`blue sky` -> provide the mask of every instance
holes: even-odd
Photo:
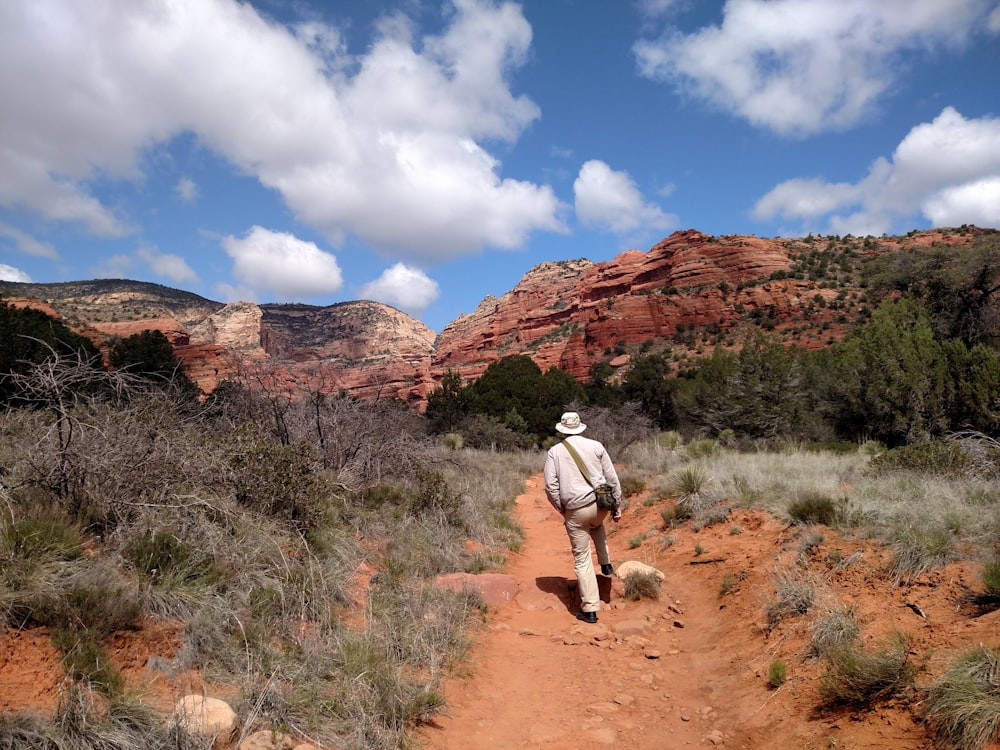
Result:
[[[128,277],[184,289],[218,301],[331,303],[362,298],[386,302],[439,330],[489,295],[502,296],[537,262],[578,258],[604,262],[629,247],[645,250],[675,230],[692,228],[716,235],[892,234],[936,226],[1000,226],[1000,0],[523,0],[434,0],[8,0],[0,12],[0,279],[39,282]]]

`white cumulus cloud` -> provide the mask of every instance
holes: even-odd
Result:
[[[233,259],[233,276],[241,285],[239,290],[229,289],[229,297],[238,292],[241,298],[255,297],[267,292],[278,294],[285,299],[300,300],[311,296],[332,294],[340,290],[342,283],[341,270],[335,256],[319,248],[315,243],[302,240],[289,233],[275,232],[255,225],[243,238],[227,236],[221,240],[224,250]]]
[[[532,33],[519,5],[491,0],[453,0],[448,26],[438,35],[419,36],[403,15],[384,19],[363,55],[349,56],[339,29],[316,22],[290,29],[260,15],[250,3],[233,0],[100,0],[34,0],[0,3],[0,206],[24,208],[48,220],[78,222],[98,234],[119,235],[132,229],[128,219],[95,198],[97,181],[142,180],[150,166],[144,154],[184,133],[280,195],[295,217],[320,231],[335,245],[351,234],[375,248],[403,257],[444,260],[487,247],[516,248],[534,231],[566,231],[558,216],[563,208],[550,186],[502,177],[500,163],[485,145],[514,141],[541,113],[535,102],[510,90],[510,75],[527,62]],[[195,184],[183,179],[175,188],[183,200],[195,197]]]
[[[983,227],[1000,228],[1000,175],[943,189],[928,197],[922,208],[923,212],[935,226],[956,226],[962,224],[972,224]]]
[[[915,126],[899,144],[890,158],[880,157],[870,167],[867,175],[855,183],[832,183],[816,178],[796,178],[779,184],[756,202],[753,214],[760,219],[780,218],[801,222],[810,230],[823,227],[836,234],[879,234],[893,231],[898,221],[921,215],[935,226],[955,226],[968,223],[988,227],[1000,227],[1000,118],[987,117],[968,119],[949,106],[932,121]]]
[[[17,268],[4,264],[0,264],[0,280],[6,281],[17,282],[30,283],[32,280],[29,275]]]
[[[440,291],[438,284],[419,269],[411,268],[400,262],[384,271],[379,278],[365,285],[361,290],[361,297],[391,305],[411,314],[420,314],[439,297]]]
[[[183,258],[177,255],[160,253],[155,247],[143,246],[136,253],[137,257],[145,263],[158,275],[176,283],[194,282],[198,280],[198,276]]]
[[[627,172],[613,170],[601,160],[590,160],[583,165],[574,183],[576,217],[584,226],[608,230],[620,236],[667,231],[677,226],[677,218],[664,212],[657,205],[645,201],[641,192]]]
[[[987,19],[993,0],[736,0],[726,0],[722,23],[685,34],[670,27],[659,37],[640,40],[633,47],[641,75],[664,82],[759,126],[787,135],[803,135],[851,126],[865,116],[900,74],[896,66],[901,52],[934,52],[963,45],[978,31],[994,22],[996,11]]]

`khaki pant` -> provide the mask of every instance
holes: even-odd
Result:
[[[574,567],[578,582],[582,603],[581,610],[587,612],[597,612],[600,607],[599,589],[593,563],[590,542],[593,541],[600,565],[610,564],[610,559],[604,522],[609,514],[608,510],[599,510],[595,502],[585,507],[564,512],[564,526],[569,537],[574,558]]]

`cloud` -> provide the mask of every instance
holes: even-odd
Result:
[[[1000,228],[1000,118],[968,119],[948,106],[931,122],[918,125],[905,136],[889,159],[881,157],[872,164],[867,175],[856,183],[830,183],[818,178],[798,178],[781,183],[757,201],[752,214],[759,219],[780,218],[802,222],[807,226],[825,225],[832,233],[873,234],[891,232],[898,223],[919,214],[936,226],[955,226],[967,223]]]
[[[0,237],[5,237],[13,241],[16,247],[20,252],[37,257],[42,257],[52,259],[58,259],[59,256],[56,250],[50,245],[34,238],[17,228],[0,222]]]
[[[181,178],[175,186],[175,192],[182,202],[187,203],[192,203],[197,199],[199,192],[197,184],[189,178]]]
[[[1000,228],[1000,175],[944,189],[929,197],[922,206],[923,212],[935,226],[957,226],[964,223],[985,227]]]
[[[29,275],[17,268],[4,264],[0,264],[0,280],[14,282],[31,283],[32,280]]]
[[[367,284],[361,290],[361,297],[391,305],[411,314],[420,314],[440,296],[439,285],[418,269],[408,267],[400,262],[385,270],[378,279]]]
[[[91,270],[96,278],[126,279],[133,276],[133,272],[135,265],[135,257],[123,254],[116,254],[101,259],[100,265]]]
[[[137,251],[136,256],[145,263],[159,276],[164,277],[175,283],[197,282],[198,276],[182,257],[172,254],[162,254],[154,247],[143,246]]]
[[[645,202],[641,193],[627,172],[613,171],[604,161],[590,160],[583,165],[574,183],[576,217],[584,226],[608,230],[618,235],[627,235],[638,232],[666,231],[675,227],[678,223],[676,217],[665,213],[656,205]]]
[[[895,64],[903,51],[933,52],[942,47],[960,47],[985,25],[991,0],[878,0],[727,0],[721,25],[706,27],[688,35],[669,28],[660,38],[639,40],[633,48],[641,75],[672,84],[679,89],[757,125],[785,135],[801,136],[828,130],[842,129],[861,121],[899,75]]]
[[[657,18],[665,15],[671,11],[677,6],[687,0],[636,0],[635,4],[640,13],[644,16],[653,18]]]
[[[300,300],[311,296],[332,294],[340,290],[342,283],[341,270],[335,257],[311,242],[301,240],[288,233],[271,231],[255,225],[242,239],[229,236],[222,238],[221,243],[225,251],[233,260],[233,275],[243,286],[239,289],[230,288],[231,293],[241,293],[241,299],[267,292],[278,294],[285,300]]]
[[[535,102],[510,90],[509,77],[527,61],[532,32],[518,5],[487,0],[456,0],[443,33],[419,37],[403,15],[381,20],[375,39],[359,57],[348,56],[339,29],[316,22],[289,28],[262,17],[250,3],[233,0],[110,0],[94,3],[71,0],[39,0],[29,3],[0,3],[0,205],[25,208],[49,220],[82,222],[94,233],[119,236],[132,228],[94,196],[97,183],[141,179],[150,162],[142,157],[151,149],[185,133],[279,194],[297,218],[322,232],[335,246],[352,234],[375,248],[407,257],[445,260],[486,247],[517,248],[535,231],[566,231],[558,216],[564,209],[549,186],[501,177],[501,164],[483,145],[514,141],[541,113]],[[180,196],[190,195],[191,183],[180,183]]]

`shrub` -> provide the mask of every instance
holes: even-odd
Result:
[[[886,451],[873,457],[869,465],[871,470],[876,473],[906,470],[936,475],[949,476],[961,475],[972,466],[972,462],[959,443],[952,441],[928,440]]]
[[[775,659],[770,662],[768,673],[768,684],[771,688],[776,689],[785,683],[787,679],[787,667],[784,661],[779,659]]]
[[[464,444],[464,437],[459,433],[447,433],[442,438],[442,444],[451,450],[461,450]]]
[[[863,455],[870,456],[876,456],[886,451],[886,446],[878,440],[870,439],[866,439],[858,447],[859,452]]]
[[[473,448],[501,451],[515,451],[527,448],[534,442],[534,437],[519,433],[505,425],[497,419],[483,414],[475,414],[462,422],[460,429],[466,445]]]
[[[683,498],[700,494],[710,480],[707,470],[702,465],[690,465],[680,468],[673,478],[670,485],[675,494]]]
[[[680,503],[661,508],[660,515],[666,528],[673,527],[675,524],[680,523],[693,517],[692,511],[690,507]]]
[[[788,512],[794,522],[802,524],[818,524],[830,527],[835,526],[841,516],[841,509],[836,501],[829,497],[817,492],[807,491],[789,505]]]
[[[981,575],[981,579],[987,595],[998,598],[1000,598],[1000,558],[995,558],[985,563]]]
[[[0,529],[0,545],[5,553],[15,558],[40,563],[51,561],[69,561],[79,557],[82,549],[82,540],[79,532],[73,527],[56,518],[46,517],[37,517],[17,521]]]
[[[656,439],[656,443],[660,446],[670,451],[676,450],[680,445],[682,441],[679,433],[675,431],[671,430],[659,434]]]
[[[623,498],[628,498],[639,494],[645,490],[646,483],[642,478],[629,475],[620,477]]]
[[[140,574],[154,581],[169,577],[185,580],[192,580],[207,571],[209,564],[207,559],[190,545],[173,534],[163,530],[153,532],[148,530],[128,545],[125,551],[126,558],[130,560]]]
[[[657,599],[659,595],[660,585],[660,581],[658,577],[655,573],[648,573],[634,572],[627,575],[624,580],[624,598],[629,601],[637,601],[641,599]]]
[[[693,459],[713,457],[718,450],[718,444],[713,440],[707,439],[693,441],[687,445],[685,451],[688,457]]]
[[[830,704],[845,704],[864,707],[896,695],[913,684],[915,670],[908,658],[909,642],[906,637],[897,634],[891,647],[868,653],[854,644],[835,649],[827,655],[827,669],[821,677],[820,693]]]
[[[988,743],[1000,740],[1000,652],[981,645],[960,655],[954,664],[928,688],[926,718],[939,743],[958,750],[980,750]]]

